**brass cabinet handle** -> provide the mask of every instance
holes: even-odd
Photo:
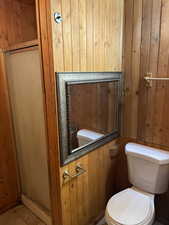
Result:
[[[77,165],[75,169],[76,173],[72,175],[66,170],[65,172],[64,170],[63,177],[63,182],[64,184],[72,180],[85,173],[87,171],[79,165]]]

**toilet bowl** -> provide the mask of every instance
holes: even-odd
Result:
[[[154,198],[155,194],[160,194],[166,192],[168,188],[169,180],[169,152],[163,151],[158,149],[152,148],[146,146],[133,143],[128,143],[125,148],[125,152],[127,156],[129,179],[132,184],[133,184],[133,188],[128,188],[116,194],[109,200],[106,208],[105,217],[106,221],[108,225],[152,225],[154,221],[155,215]]]
[[[155,214],[154,205],[154,195],[143,192],[133,187],[134,188],[129,188],[122,191],[113,196],[109,201],[107,205],[105,216],[107,224],[110,225],[119,225],[123,224],[128,225],[152,225],[154,221]]]

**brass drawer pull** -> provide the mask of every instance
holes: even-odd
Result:
[[[67,171],[64,171],[63,176],[63,182],[64,184],[70,181],[83,174],[87,171],[84,169],[79,165],[77,165],[75,169],[76,173],[72,175]]]

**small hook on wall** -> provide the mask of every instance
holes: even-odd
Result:
[[[152,79],[152,73],[148,72],[144,78],[146,85],[147,88],[151,88],[152,86],[152,82],[151,77]]]
[[[54,15],[54,19],[57,24],[60,24],[63,20],[61,13],[57,12],[55,12]]]

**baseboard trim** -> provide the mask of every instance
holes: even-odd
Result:
[[[85,225],[97,225],[98,222],[104,217],[105,211],[101,211],[100,213],[96,218],[92,219],[92,221],[88,224]]]
[[[0,215],[15,207],[19,205],[20,204],[20,200],[16,200],[18,201],[13,202],[8,205],[3,207],[3,209],[0,209]]]
[[[48,213],[44,211],[46,210],[44,210],[34,202],[26,196],[22,194],[21,198],[23,205],[24,205],[30,210],[39,218],[47,225],[52,225],[52,221],[51,217],[47,214]]]

